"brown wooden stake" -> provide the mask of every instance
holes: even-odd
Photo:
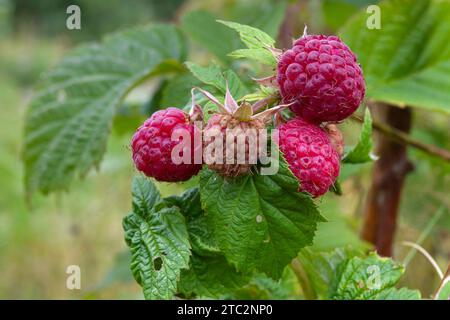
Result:
[[[407,146],[397,142],[390,137],[382,134],[378,134],[378,143],[376,153],[380,158],[375,162],[372,174],[372,180],[366,204],[364,222],[362,230],[362,238],[367,241],[375,245],[377,252],[383,256],[391,256],[393,243],[396,227],[399,207],[403,185],[406,176],[414,167],[407,157]],[[411,130],[412,116],[410,108],[400,108],[385,104],[376,104],[371,110],[376,118],[392,127],[407,133]]]

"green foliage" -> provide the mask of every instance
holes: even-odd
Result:
[[[299,254],[299,258],[308,276],[312,286],[316,294],[319,298],[325,299],[330,296],[330,287],[336,275],[338,266],[351,257],[359,253],[359,252],[349,248],[348,246],[344,248],[338,248],[330,252],[325,252],[317,253],[307,248],[301,250]]]
[[[226,87],[228,83],[228,85],[230,92],[236,99],[238,99],[245,95],[247,90],[239,78],[234,71],[230,70],[223,72],[220,66],[213,64],[207,67],[203,67],[195,64],[191,62],[185,62],[187,67],[195,77],[203,83],[211,86],[218,90],[221,94],[225,95]]]
[[[208,226],[204,212],[201,206],[199,188],[192,188],[185,191],[182,195],[178,196],[176,195],[168,197],[164,199],[167,203],[177,206],[181,212],[185,217],[193,249],[198,254],[204,256],[215,256],[220,254],[220,250],[213,235],[210,227]]]
[[[299,184],[281,155],[279,172],[274,175],[253,174],[236,178],[225,178],[206,168],[201,171],[199,185],[180,194],[162,198],[155,185],[145,177],[135,177],[132,186],[133,210],[123,221],[126,242],[131,251],[131,271],[147,299],[171,299],[177,294],[183,297],[281,298],[301,297],[296,275],[289,266],[292,259],[298,257],[314,292],[320,299],[420,299],[419,292],[403,288],[395,288],[404,271],[403,267],[373,253],[365,256],[367,245],[358,238],[345,221],[332,218],[328,224],[318,224],[325,221],[310,195],[299,192]],[[140,116],[127,113],[129,105],[121,101],[131,89],[150,77],[175,73],[177,77],[168,77],[159,82],[146,110],[148,115],[162,106],[189,106],[192,87],[203,86],[223,96],[228,86],[234,98],[256,101],[275,92],[263,87],[257,93],[241,81],[230,57],[247,59],[271,66],[276,66],[276,60],[270,51],[285,7],[284,2],[266,19],[259,18],[259,23],[265,24],[265,31],[235,22],[219,21],[211,14],[204,11],[193,11],[181,19],[184,33],[203,46],[220,60],[220,65],[213,63],[205,67],[186,61],[185,38],[175,26],[155,26],[119,33],[102,42],[75,50],[47,75],[31,105],[26,120],[24,153],[27,193],[41,191],[45,193],[67,187],[76,175],[85,175],[92,166],[98,166],[105,149],[108,135],[114,118],[121,122],[125,116]],[[448,29],[440,20],[448,18],[448,3],[429,1],[396,0],[382,4],[382,31],[365,28],[366,16],[361,13],[342,30],[343,37],[358,54],[367,79],[369,98],[401,105],[407,104],[448,112],[450,57],[448,41]],[[358,164],[374,160],[372,154],[372,118],[367,108],[359,142],[345,153],[343,163]],[[357,249],[344,247],[328,252],[318,251],[351,244]],[[337,181],[333,191],[341,193],[340,185]],[[247,48],[241,49],[238,35]],[[116,271],[122,276],[123,268]],[[445,287],[443,297],[449,293]]]
[[[409,300],[420,299],[420,295],[418,291],[409,290],[405,288],[399,289],[394,288],[404,272],[404,268],[387,258],[382,258],[371,252],[367,257],[362,258],[358,257],[354,257],[347,260],[340,265],[337,271],[337,275],[331,286],[332,290],[329,295],[331,299],[354,299],[375,300],[379,299],[386,300],[402,300],[407,299]]]
[[[365,256],[360,252],[350,248],[339,248],[331,252],[314,252],[305,249],[300,252],[299,258],[317,295],[323,299],[352,300],[356,299],[373,300],[411,300],[420,299],[420,292],[406,288],[396,289],[395,286],[397,284],[404,272],[404,268],[387,258],[381,258],[375,252]]]
[[[400,106],[406,105],[444,112],[450,114],[449,100],[450,84],[450,30],[447,25],[450,18],[450,3],[446,1],[436,1],[394,0],[384,2],[380,5],[381,13],[381,29],[370,30],[366,27],[367,13],[362,12],[352,19],[341,31],[342,38],[356,54],[362,66],[367,83],[367,97]]]
[[[37,190],[45,193],[66,188],[77,174],[85,175],[92,166],[98,166],[105,150],[109,132],[116,110],[126,93],[146,78],[181,69],[180,61],[185,59],[185,42],[176,27],[161,25],[123,32],[107,38],[101,43],[79,48],[66,57],[56,68],[47,74],[31,104],[26,117],[24,154],[26,191],[30,194]]]
[[[321,215],[326,219],[326,223],[319,223],[314,239],[314,244],[310,247],[314,251],[331,251],[339,247],[347,247],[349,246],[360,251],[365,251],[371,249],[371,245],[359,238],[357,225],[355,224],[355,220],[342,214],[341,203],[341,198],[337,197],[330,193],[325,195],[320,204]]]
[[[211,13],[204,10],[198,10],[189,12],[181,18],[181,26],[184,32],[192,39],[202,47],[205,48],[214,55],[222,62],[228,65],[231,63],[230,52],[232,57],[246,57],[265,62],[269,61],[274,64],[274,59],[266,54],[270,53],[266,50],[258,50],[260,46],[247,49],[240,49],[241,44],[238,35],[223,25],[217,23],[217,17]],[[252,29],[255,34],[262,35],[265,40],[272,38],[266,34],[276,36],[284,15],[285,9],[285,1],[276,2],[259,0],[257,5],[250,3],[236,3],[232,6],[227,6],[230,16],[237,19],[237,21],[251,25],[256,28],[241,25],[243,29]],[[234,23],[235,27],[240,24]]]
[[[312,243],[313,238],[317,223],[323,220],[311,198],[305,194],[298,192],[298,182],[288,168],[286,163],[282,159],[277,175],[249,175],[234,179],[226,179],[209,170],[202,170],[200,182],[201,201],[220,248],[226,256],[228,261],[236,266],[238,270],[249,272],[259,270],[276,279],[280,277],[284,268],[297,254],[299,249]]]
[[[273,47],[275,43],[275,40],[267,34],[259,29],[233,22],[223,21],[219,20],[217,21],[237,31],[242,41],[249,49],[239,49],[232,52],[229,55],[234,58],[242,58],[253,59],[264,64],[271,66],[276,66],[276,59],[268,49]]]
[[[190,107],[191,92],[190,91],[192,88],[201,84],[199,80],[190,73],[186,73],[184,74],[176,75],[175,77],[167,81],[166,85],[162,88],[161,99],[158,104],[161,106],[174,106],[181,107],[187,105]]]
[[[240,288],[248,282],[249,277],[237,272],[233,267],[229,265],[223,255],[208,257],[204,257],[194,254],[191,258],[191,262],[189,270],[183,271],[179,285],[179,289],[181,293],[187,296],[191,296],[194,295],[202,297],[210,297],[217,298],[224,294],[228,294]]]
[[[343,163],[348,163],[355,164],[367,162],[377,159],[371,152],[373,147],[372,136],[372,120],[370,112],[368,108],[366,108],[364,120],[363,125],[361,131],[359,142],[348,151],[343,158]]]
[[[184,15],[181,21],[181,27],[191,38],[207,49],[222,61],[228,63],[231,59],[226,55],[237,46],[238,40],[230,30],[216,22],[216,18],[211,13],[201,10],[199,11],[194,11]]]
[[[136,280],[143,288],[145,297],[149,299],[169,299],[177,292],[185,296],[217,297],[221,295],[230,293],[246,284],[250,280],[248,276],[238,272],[229,264],[219,249],[209,227],[206,223],[203,211],[200,204],[199,188],[190,188],[179,196],[175,195],[162,199],[154,184],[142,177],[136,177],[133,183],[133,213],[124,219],[125,238],[132,252],[133,257],[131,267]],[[155,261],[158,257],[162,259],[161,270],[155,270]],[[189,239],[193,252],[190,257],[189,244],[186,239]]]
[[[290,267],[286,267],[283,272],[282,276],[279,280],[275,280],[261,273],[256,273],[251,279],[248,284],[237,290],[231,295],[224,296],[223,298],[240,299],[261,299],[280,300],[299,299],[303,298],[300,285],[293,271]]]
[[[280,26],[284,18],[286,7],[286,1],[284,0],[277,1],[269,0],[258,0],[256,5],[250,1],[244,1],[236,2],[234,6],[229,6],[230,10],[229,14],[224,16],[223,20],[231,20],[257,28],[263,31],[274,38],[278,35]]]
[[[0,0],[0,10],[3,3],[11,3],[11,20],[16,27],[22,24],[33,24],[33,31],[42,39],[45,37],[51,38],[55,42],[59,41],[57,39],[63,37],[73,43],[83,41],[95,41],[104,34],[112,32],[135,25],[142,25],[152,21],[166,21],[171,20],[179,7],[183,4],[184,0],[167,0],[163,1],[153,0],[142,1],[138,0],[131,0],[129,5],[124,10],[123,1],[119,0],[110,0],[106,7],[102,1],[94,0],[78,0],[74,2],[64,0],[60,1],[44,0],[39,1],[27,0]],[[82,29],[71,32],[65,28],[65,22],[68,16],[66,9],[73,4],[79,5],[81,12]],[[0,20],[3,23],[3,16]]]
[[[115,257],[112,265],[110,269],[102,280],[94,287],[94,291],[98,291],[119,282],[128,283],[133,281],[133,277],[130,272],[131,252],[127,250],[118,253]]]
[[[177,290],[177,282],[180,277],[181,269],[188,268],[189,258],[191,254],[187,230],[184,218],[176,207],[167,207],[160,199],[160,195],[154,184],[144,177],[136,177],[133,181],[132,187],[133,205],[133,210],[131,214],[124,218],[123,223],[125,234],[125,239],[131,251],[132,257],[131,270],[135,279],[142,286],[146,299],[170,299]]]
[[[327,26],[333,30],[338,30],[343,25],[359,10],[365,9],[368,6],[377,4],[378,1],[374,0],[324,0],[321,1],[323,17],[325,21]]]

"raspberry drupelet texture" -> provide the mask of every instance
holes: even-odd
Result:
[[[296,102],[289,108],[299,116],[314,123],[329,122],[335,122],[345,119],[357,109],[365,95],[365,83],[362,71],[352,51],[337,36],[313,35],[307,35],[295,41],[292,48],[284,52],[280,57],[277,68],[277,82],[284,102]]]
[[[291,170],[300,182],[300,190],[307,192],[315,198],[326,193],[335,181],[339,174],[340,168],[340,158],[325,131],[320,128],[301,119],[295,119],[282,124],[278,127],[279,131],[279,146]]]
[[[223,176],[234,177],[248,173],[257,160],[256,155],[259,145],[259,141],[258,130],[265,128],[264,122],[258,119],[254,119],[249,121],[241,121],[235,118],[231,115],[217,113],[211,116],[204,130],[204,155],[204,162],[208,164],[208,167]],[[216,158],[208,159],[207,154],[216,148],[221,148],[222,157],[218,162]],[[244,143],[239,143],[237,136],[242,135]],[[237,138],[229,139],[227,135],[231,135]],[[254,159],[250,156],[250,152],[256,152],[252,155],[256,158]],[[228,155],[227,150],[233,150]],[[253,149],[249,146],[252,142]],[[239,156],[243,160],[239,162]],[[227,145],[227,142],[233,145]]]
[[[201,164],[194,164],[194,130],[198,130],[189,121],[189,116],[180,109],[169,107],[169,108],[155,112],[150,118],[146,120],[142,126],[138,128],[132,139],[131,143],[133,158],[136,168],[147,176],[152,177],[159,181],[171,182],[186,181],[198,173],[201,168]],[[175,164],[172,160],[172,150],[180,143],[183,138],[172,142],[172,133],[176,130],[185,130],[190,134],[191,140],[190,150],[183,150],[179,153],[182,158],[182,152],[190,152],[190,163]]]

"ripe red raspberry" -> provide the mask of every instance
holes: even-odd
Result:
[[[283,124],[278,127],[279,131],[279,146],[291,170],[300,182],[300,190],[308,192],[314,197],[319,196],[327,192],[338,176],[340,169],[340,159],[330,140],[325,131],[320,128],[301,119],[295,119]]]
[[[259,145],[259,141],[258,130],[265,128],[264,122],[259,119],[252,119],[248,121],[242,121],[228,114],[217,113],[212,115],[204,129],[204,160],[208,167],[223,176],[234,177],[248,173],[253,165],[255,164],[257,159],[251,159],[250,155],[250,151],[255,152],[252,156],[257,156],[257,152]],[[215,154],[210,151],[220,147],[223,149],[219,153],[223,157],[218,160],[214,158],[210,159],[208,157],[210,153],[213,158]],[[229,139],[232,145],[227,145],[227,137],[231,135],[236,137],[242,134],[244,143],[240,145],[238,138]],[[252,140],[253,146],[253,150],[248,146]],[[233,150],[227,155],[226,150]],[[244,161],[239,162],[239,155]]]
[[[333,122],[343,120],[353,113],[359,106],[365,94],[365,83],[361,69],[352,51],[337,36],[313,35],[307,35],[296,40],[292,48],[281,55],[277,67],[277,80],[284,102],[296,102],[289,108],[299,116],[314,123],[329,121]]]
[[[142,126],[138,128],[132,139],[131,143],[133,158],[136,168],[147,176],[152,177],[159,181],[171,182],[186,181],[198,173],[201,168],[201,164],[194,164],[194,131],[196,127],[189,122],[189,116],[179,109],[171,107],[155,112],[150,118],[146,120]],[[182,138],[177,141],[172,141],[171,137],[174,130],[184,130],[189,133],[191,138],[191,147],[189,151],[191,154],[191,160],[190,164],[183,163],[179,164],[173,163],[171,155],[173,148],[181,142]],[[182,153],[187,151],[180,151],[180,157],[182,157]]]

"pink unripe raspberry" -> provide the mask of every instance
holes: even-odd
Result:
[[[169,108],[155,112],[150,118],[146,120],[142,126],[138,128],[132,139],[131,143],[133,158],[136,168],[147,176],[152,177],[159,181],[171,182],[186,181],[198,173],[201,168],[201,164],[194,164],[194,132],[196,128],[189,120],[189,116],[180,109],[169,107]],[[174,147],[181,143],[182,138],[172,142],[172,134],[175,130],[185,130],[190,136],[191,144],[189,150],[181,150],[180,155],[181,158],[183,152],[190,152],[190,163],[174,164],[172,157],[172,151]]]
[[[252,163],[250,155],[250,148],[249,143],[253,142],[255,144],[253,150],[257,150],[259,146],[259,141],[258,130],[264,129],[265,125],[263,121],[259,119],[254,119],[247,121],[242,121],[228,114],[216,113],[210,117],[207,124],[204,129],[204,137],[215,137],[212,139],[207,139],[204,142],[204,150],[205,154],[209,150],[208,145],[214,149],[219,145],[223,146],[222,155],[222,161],[214,161],[210,163],[207,160],[208,167],[223,176],[230,177],[234,177],[249,173],[251,168],[256,163]],[[237,138],[232,139],[228,139],[228,134],[237,137],[240,133],[244,137],[242,145],[238,144]],[[229,155],[232,160],[227,157],[226,150],[228,149],[234,151]],[[243,163],[238,163],[239,152],[244,161]],[[228,145],[227,142],[231,142],[232,145]]]
[[[325,131],[318,126],[307,122],[301,119],[294,119],[282,124],[278,127],[279,131],[279,146],[291,170],[300,182],[300,190],[307,192],[314,197],[320,196],[327,192],[338,176],[340,169],[340,158],[338,154]]]
[[[314,123],[341,121],[348,117],[357,109],[365,95],[365,83],[362,71],[352,51],[337,36],[313,35],[307,35],[296,40],[292,48],[284,52],[280,57],[277,68],[277,80],[282,98],[284,102],[296,102],[289,108],[299,116]]]
[[[341,132],[335,124],[327,124],[324,128],[329,138],[331,143],[336,151],[338,152],[339,156],[342,156],[344,152],[344,140],[342,132]]]

